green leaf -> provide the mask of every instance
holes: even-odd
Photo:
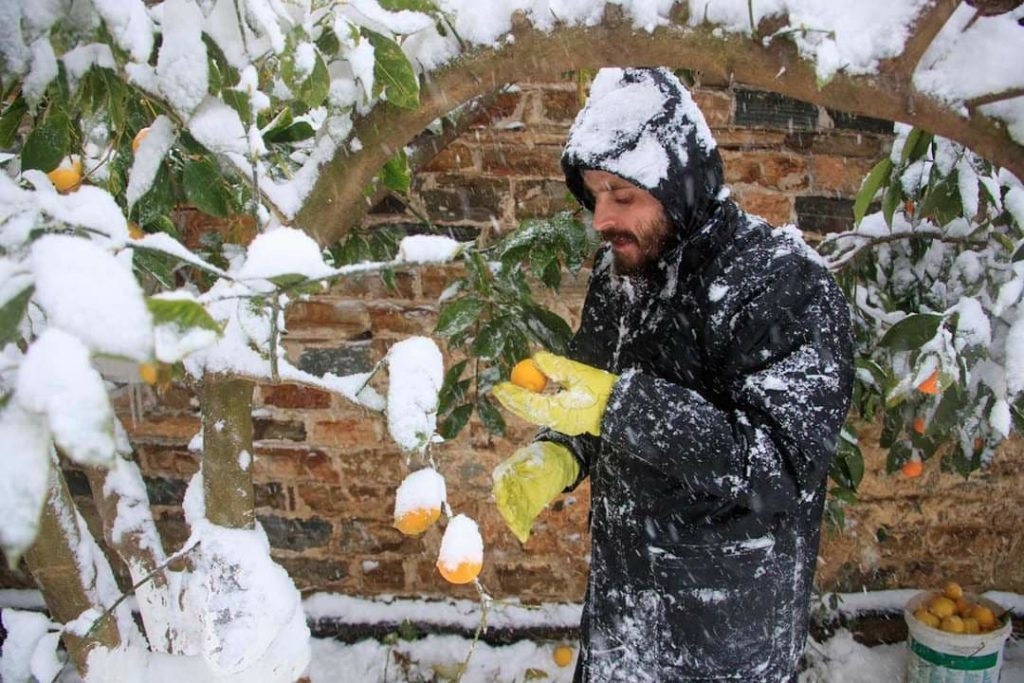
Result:
[[[506,424],[502,415],[486,396],[478,394],[477,411],[484,425],[490,433],[500,436],[505,436]]]
[[[863,478],[864,472],[864,463],[862,454],[857,444],[843,437],[840,437],[837,453],[831,464],[829,473],[832,479],[842,487],[855,492]]]
[[[183,330],[198,328],[210,330],[218,333],[222,332],[220,325],[215,321],[201,304],[189,299],[171,299],[151,297],[147,299],[147,305],[153,317],[155,325],[172,324]]]
[[[539,306],[525,308],[526,318],[526,326],[532,337],[553,353],[565,354],[573,333],[569,325],[558,315]]]
[[[917,349],[934,337],[945,317],[938,314],[911,314],[891,327],[881,339],[880,344],[894,351],[908,351]]]
[[[443,420],[439,427],[438,432],[444,439],[449,440],[454,438],[462,429],[468,421],[473,409],[473,405],[469,403],[458,406],[453,410],[447,418]]]
[[[887,448],[891,447],[902,431],[903,423],[902,416],[898,410],[888,410],[884,413],[883,426],[879,441],[879,445],[883,448]]]
[[[925,436],[943,439],[958,423],[959,414],[965,403],[963,394],[958,390],[945,391],[935,411],[926,427]]]
[[[9,300],[0,307],[0,347],[20,339],[19,326],[35,288],[30,285]]]
[[[433,0],[377,0],[380,7],[388,11],[396,12],[405,10],[422,12],[426,13],[439,11]]]
[[[933,135],[915,127],[908,135],[907,139],[901,152],[901,164],[911,163],[918,160],[926,154],[933,139]]]
[[[18,130],[23,119],[28,110],[27,104],[22,96],[18,96],[4,111],[0,119],[0,148],[8,149],[13,146]]]
[[[322,57],[317,53],[313,69],[310,74],[299,87],[298,94],[301,101],[311,109],[320,106],[327,97],[330,83],[330,76]]]
[[[1014,252],[1015,245],[1009,236],[996,230],[991,230],[990,235],[1006,252],[1013,253],[1012,261],[1019,260]]]
[[[416,109],[419,105],[419,81],[412,66],[399,45],[388,37],[365,28],[361,29],[374,47],[375,62],[374,71],[375,83],[383,87],[387,101],[404,109]]]
[[[249,94],[245,92],[233,89],[224,89],[221,95],[223,101],[235,110],[238,114],[244,126],[248,127],[251,123],[252,108]]]
[[[930,185],[930,189],[918,208],[918,213],[921,217],[928,218],[938,225],[942,226],[963,215],[962,199],[960,194],[955,172],[946,178],[936,183]]]
[[[884,158],[875,165],[864,180],[854,203],[854,224],[858,226],[879,189],[889,180],[893,167],[892,161],[888,158]]]
[[[316,42],[316,46],[320,53],[329,56],[336,56],[341,47],[341,44],[336,34],[329,28],[325,28]]]
[[[262,132],[264,139],[268,141],[272,140],[275,135],[293,124],[293,117],[291,109],[287,106],[278,112],[270,122],[263,127]]]
[[[439,393],[438,414],[442,415],[446,413],[451,404],[462,399],[466,387],[468,387],[469,382],[461,383],[465,385],[459,392],[459,379],[464,371],[468,363],[468,359],[458,362],[446,371],[442,385]]]
[[[283,143],[296,142],[310,138],[315,135],[315,131],[311,125],[305,121],[299,121],[285,128],[276,130],[271,133],[266,133],[263,137],[265,142],[270,143]]]
[[[466,297],[446,304],[439,313],[435,331],[438,336],[449,337],[465,330],[477,320],[484,306],[483,302],[474,298]]]
[[[886,464],[886,471],[890,474],[900,470],[901,466],[910,460],[912,456],[912,450],[909,444],[902,440],[894,443],[888,452]]]
[[[175,193],[166,159],[160,166],[149,190],[132,206],[131,215],[138,224],[143,227],[156,222],[161,218],[170,214],[176,203]]]
[[[71,138],[70,133],[70,122],[67,116],[61,112],[56,112],[29,133],[22,151],[21,164],[23,170],[36,169],[46,172],[53,171],[70,151]]]
[[[887,225],[891,227],[894,214],[899,207],[902,196],[901,185],[898,183],[890,183],[883,196],[882,205],[882,213]]]
[[[397,292],[398,288],[395,271],[390,268],[384,268],[380,270],[380,278],[387,288],[392,292]]]
[[[227,217],[230,213],[230,194],[219,171],[210,159],[204,157],[195,161],[187,160],[184,167],[183,180],[185,196],[189,204],[209,215],[217,217]]]
[[[402,150],[387,161],[381,170],[380,175],[381,181],[385,187],[402,194],[408,193],[411,185],[411,171],[409,167],[406,152]]]
[[[510,321],[507,317],[492,319],[480,327],[471,348],[471,354],[482,359],[495,360],[501,355],[511,328]]]
[[[138,249],[133,249],[133,266],[141,271],[150,275],[165,289],[173,289],[175,285],[173,270],[175,265],[174,260],[157,252]]]

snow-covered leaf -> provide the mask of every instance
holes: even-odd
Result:
[[[70,134],[71,124],[64,112],[56,111],[29,133],[21,153],[21,166],[23,170],[36,169],[47,172],[57,168],[63,158],[69,153],[70,145]]]
[[[931,314],[912,314],[895,324],[888,330],[879,343],[884,346],[894,351],[907,351],[917,349],[936,335],[944,319],[943,315]]]
[[[466,297],[447,304],[440,311],[434,333],[442,337],[449,337],[465,330],[477,320],[484,307],[484,303],[478,299]]]
[[[419,106],[419,82],[415,71],[399,45],[388,37],[363,27],[363,32],[373,47],[375,60],[374,71],[375,89],[382,89],[388,102],[396,106],[407,109],[414,109]]]
[[[0,349],[10,342],[17,341],[21,335],[19,329],[20,324],[32,295],[35,287],[29,286],[0,306]]]
[[[18,557],[33,544],[37,532],[40,514],[47,494],[51,444],[45,418],[25,411],[16,401],[11,401],[0,413],[0,441],[3,445],[3,453],[0,459],[0,520],[0,544],[11,567],[17,566]]]
[[[424,337],[413,337],[397,343],[390,348],[388,354],[389,383],[387,401],[388,430],[392,437],[401,448],[412,451],[424,448],[436,431],[438,396],[444,377],[443,358],[437,346],[431,339]]]
[[[141,361],[149,358],[152,348],[152,321],[140,287],[130,271],[120,264],[115,257],[86,239],[63,235],[47,235],[33,243],[30,261],[36,284],[35,300],[45,312],[50,323],[76,335],[94,352],[118,356]]]
[[[114,459],[116,451],[113,411],[101,376],[91,364],[88,349],[75,337],[57,328],[49,328],[30,346],[19,369],[15,399],[25,410],[45,416],[55,442],[74,461],[80,464],[94,466],[106,466]]]

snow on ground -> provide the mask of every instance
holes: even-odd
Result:
[[[350,623],[394,626],[394,636],[380,640],[369,639],[350,644],[323,638],[314,638],[308,676],[312,683],[335,683],[340,680],[364,683],[404,683],[453,680],[471,652],[462,680],[466,683],[507,683],[537,680],[560,683],[571,682],[577,647],[576,641],[524,640],[505,646],[496,646],[455,635],[432,635],[409,641],[398,636],[403,621],[433,624],[440,627],[474,629],[480,623],[480,604],[467,600],[434,600],[390,598],[366,599],[338,594],[316,593],[302,601],[308,619],[342,619]],[[882,683],[902,680],[907,655],[906,642],[868,647],[857,642],[849,630],[840,629],[822,643],[809,640],[805,654],[807,665],[798,683]],[[572,629],[579,621],[581,605],[552,602],[532,607],[512,602],[493,603],[487,619],[489,628],[538,628]],[[918,590],[894,590],[842,595],[838,612],[846,616],[880,611],[897,612]],[[1006,646],[1000,683],[1024,683],[1024,641],[1011,639]],[[37,591],[0,590],[0,608],[39,609],[43,605]],[[986,596],[1013,610],[1019,619],[1024,612],[1024,595],[991,591]],[[554,658],[555,647],[566,645],[573,650],[573,659],[566,667],[559,667]],[[67,670],[58,680],[64,683],[79,681],[75,674]]]

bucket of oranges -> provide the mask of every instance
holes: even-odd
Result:
[[[907,667],[907,683],[922,683],[939,680],[957,683],[980,683],[999,680],[1005,643],[1012,629],[1009,613],[999,605],[983,597],[967,593],[955,582],[947,582],[942,590],[926,591],[917,595],[906,604],[904,615],[909,629]]]

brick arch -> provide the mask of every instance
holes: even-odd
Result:
[[[532,79],[555,78],[562,72],[606,66],[659,65],[697,70],[724,80],[846,112],[913,124],[966,145],[982,156],[1024,178],[1024,147],[1011,140],[1000,123],[973,110],[967,119],[951,107],[917,94],[910,79],[918,60],[959,3],[955,0],[938,0],[921,17],[901,56],[882,64],[877,75],[853,76],[838,73],[826,86],[819,89],[813,65],[800,57],[793,44],[779,39],[766,46],[761,41],[734,34],[715,35],[712,26],[687,27],[681,10],[673,14],[676,24],[648,33],[636,31],[615,5],[607,5],[604,20],[596,26],[563,28],[548,32],[536,31],[521,15],[513,17],[512,39],[500,47],[476,50],[451,65],[429,75],[421,90],[421,104],[417,110],[403,110],[384,104],[356,123],[354,133],[362,145],[358,152],[343,148],[325,167],[295,222],[325,245],[337,240],[362,218],[368,208],[361,192],[389,157],[419,134],[429,123],[467,102],[526,75]],[[760,32],[766,35],[788,22],[782,17]],[[1003,96],[996,94],[983,100],[996,101]]]

